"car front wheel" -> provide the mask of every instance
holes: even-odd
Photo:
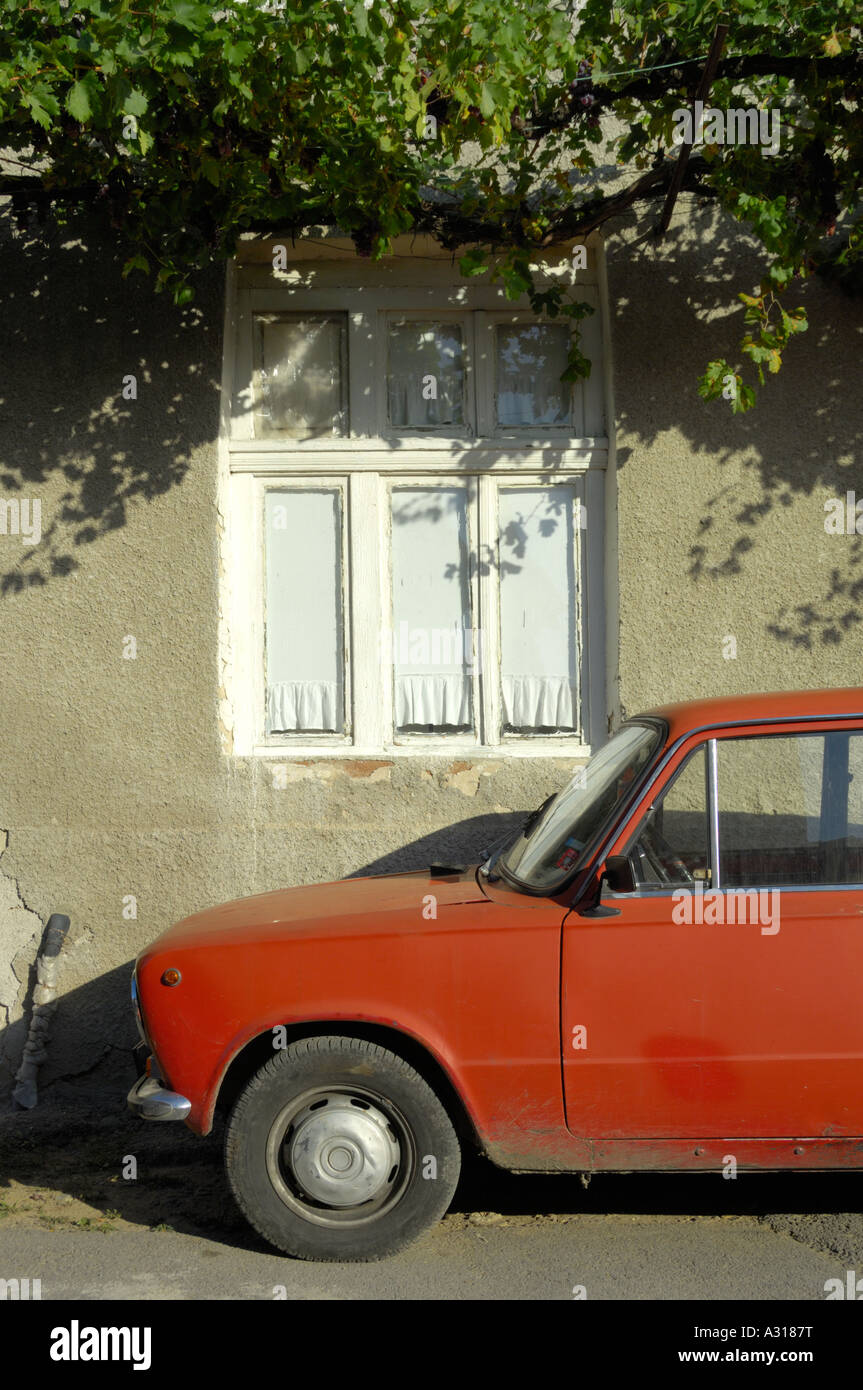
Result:
[[[248,1083],[233,1107],[226,1134],[225,1163],[232,1190],[246,1217],[267,1241],[290,1255],[310,1260],[371,1261],[396,1253],[443,1216],[456,1188],[460,1167],[460,1148],[454,1128],[437,1095],[420,1075],[400,1057],[375,1043],[339,1036],[304,1038],[277,1052]]]

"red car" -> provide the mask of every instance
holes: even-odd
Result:
[[[225,1163],[235,1196],[254,1227],[278,1249],[313,1260],[370,1260],[396,1252],[445,1213],[456,1186],[462,1153],[472,1147],[512,1171],[759,1170],[863,1168],[863,688],[717,699],[661,708],[632,719],[498,851],[478,866],[369,877],[273,892],[212,908],[174,925],[138,957],[132,983],[139,1025],[152,1056],[128,1100],[135,1113],[153,1120],[183,1119],[198,1134],[210,1132],[217,1102],[230,1106]]]

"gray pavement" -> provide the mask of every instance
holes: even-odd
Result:
[[[572,1300],[581,1285],[588,1300],[790,1299],[825,1300],[825,1280],[845,1277],[848,1255],[816,1248],[749,1216],[684,1217],[592,1214],[516,1221],[494,1214],[448,1219],[409,1250],[385,1262],[363,1265],[323,1265],[295,1261],[253,1246],[170,1232],[66,1232],[13,1229],[0,1232],[0,1277],[41,1279],[42,1299],[211,1300],[459,1300]]]

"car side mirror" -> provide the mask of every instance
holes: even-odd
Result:
[[[635,891],[637,886],[635,880],[632,864],[628,856],[622,855],[613,855],[606,860],[602,877],[610,890],[619,893],[630,893]]]

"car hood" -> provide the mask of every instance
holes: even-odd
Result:
[[[224,903],[182,919],[162,934],[149,950],[167,945],[203,944],[204,938],[224,938],[226,934],[268,936],[280,933],[284,929],[346,927],[351,921],[368,929],[381,914],[410,914],[427,927],[429,922],[423,919],[424,900],[431,894],[435,900],[435,912],[445,905],[489,902],[477,884],[475,868],[442,876],[425,871],[346,879],[325,883],[277,890]]]

